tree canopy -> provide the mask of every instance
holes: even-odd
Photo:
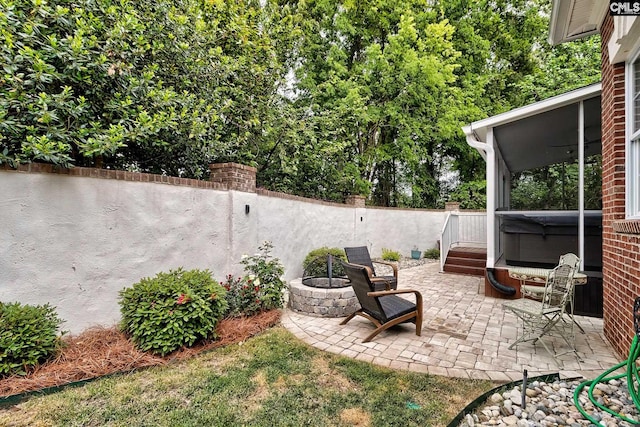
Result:
[[[483,207],[484,162],[465,142],[460,126],[475,120],[599,80],[598,38],[554,47],[547,45],[549,0],[262,0],[144,0],[133,2],[105,0],[0,0],[0,56],[3,63],[0,88],[0,163],[48,162],[63,166],[106,167],[207,179],[209,162],[234,161],[258,167],[258,184],[269,189],[330,200],[341,200],[347,194],[365,194],[371,204],[387,206],[439,207],[450,197],[464,202],[467,207]]]

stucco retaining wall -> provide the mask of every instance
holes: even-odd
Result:
[[[51,303],[66,322],[63,327],[75,334],[92,325],[112,325],[119,320],[118,291],[144,278],[179,267],[210,269],[217,279],[242,273],[241,255],[255,253],[263,240],[270,240],[274,246],[274,255],[281,260],[286,269],[285,280],[302,276],[302,260],[310,250],[323,246],[368,245],[373,256],[380,256],[382,246],[399,251],[408,256],[414,244],[422,250],[435,247],[445,216],[445,211],[365,208],[322,202],[260,190],[256,193],[195,187],[191,185],[150,182],[122,179],[105,179],[56,173],[27,173],[4,169],[0,174],[0,301],[34,304]]]

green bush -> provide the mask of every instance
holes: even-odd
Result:
[[[250,316],[258,313],[263,310],[262,291],[260,280],[255,281],[247,277],[234,277],[228,274],[226,282],[220,282],[226,290],[226,298],[228,305],[226,316],[231,317]]]
[[[161,272],[153,278],[145,278],[131,287],[120,291],[120,302],[122,317],[121,329],[131,336],[137,347],[144,351],[150,351],[163,356],[183,346],[190,346],[201,339],[216,337],[215,328],[227,309],[224,288],[214,280],[208,270],[185,270],[181,268],[167,273]]]
[[[249,275],[245,278],[248,286],[254,286],[257,290],[257,296],[260,300],[260,306],[259,310],[268,310],[283,307],[283,291],[286,284],[282,277],[284,273],[284,268],[279,259],[271,256],[271,251],[273,247],[270,241],[266,241],[258,248],[260,252],[252,256],[246,256],[242,258],[241,262],[244,266],[245,272]]]
[[[264,25],[264,9],[255,2],[219,2],[155,0],[121,1],[101,0],[51,1],[6,0],[0,8],[0,54],[3,64],[0,88],[0,163],[16,164],[38,161],[64,165],[105,166],[181,176],[202,178],[208,174],[208,165],[215,156],[227,159],[254,142],[265,138],[263,128],[256,123],[265,119],[264,110],[275,104],[276,91],[288,68],[281,65],[271,31],[280,26],[290,27],[287,21]]]
[[[343,249],[335,247],[323,247],[312,250],[308,253],[303,261],[303,268],[307,276],[312,277],[328,277],[327,255],[331,255],[335,258],[332,264],[332,277],[341,277],[346,275],[339,260],[347,261],[346,255]]]
[[[424,258],[431,259],[439,259],[440,257],[440,253],[439,249],[435,248],[433,248],[425,251],[424,252]]]
[[[400,253],[398,251],[394,251],[390,249],[384,248],[382,248],[382,259],[388,261],[399,261],[401,257]]]
[[[60,338],[57,334],[58,329],[63,321],[58,317],[54,307],[47,304],[34,306],[17,303],[0,303],[0,359],[0,377],[13,374],[25,375],[30,368],[44,361],[55,354],[60,347],[61,343]]]

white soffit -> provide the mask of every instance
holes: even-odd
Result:
[[[500,152],[510,172],[518,172],[574,159],[577,155],[578,119],[578,110],[580,103],[584,101],[585,111],[585,146],[587,155],[596,154],[601,150],[601,115],[600,104],[601,84],[595,84],[475,122],[463,128],[464,132],[479,143],[487,143],[487,134],[493,129],[493,147]]]
[[[608,6],[609,2],[605,0],[554,0],[553,3],[550,24],[549,43],[553,45],[589,36],[598,33],[603,20],[608,10]]]

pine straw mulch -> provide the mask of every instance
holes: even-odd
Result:
[[[89,379],[120,372],[128,372],[136,369],[167,364],[171,362],[190,358],[204,351],[242,341],[279,323],[281,311],[272,310],[249,317],[222,319],[217,328],[218,339],[204,341],[189,348],[184,348],[163,357],[139,351],[127,337],[115,327],[108,328],[100,327],[91,328],[78,335],[64,338],[64,347],[56,358],[36,368],[26,376],[12,376],[0,379],[0,398]]]

